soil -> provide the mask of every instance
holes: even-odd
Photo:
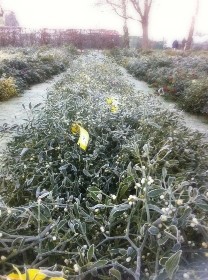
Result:
[[[50,80],[36,85],[34,85],[29,89],[24,91],[22,95],[13,98],[7,101],[0,102],[0,159],[4,153],[8,142],[11,141],[12,137],[14,134],[14,130],[13,128],[26,122],[31,112],[30,111],[29,104],[31,104],[31,108],[40,103],[42,104],[37,107],[37,111],[43,107],[45,102],[47,98],[47,94],[50,89],[64,74],[63,73],[53,77],[54,78]]]

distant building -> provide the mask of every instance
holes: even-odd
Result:
[[[134,36],[129,36],[129,44],[130,48],[134,48],[137,49],[142,47],[142,37]]]

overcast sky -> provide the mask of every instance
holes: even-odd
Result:
[[[122,20],[111,11],[110,7],[99,7],[95,5],[96,0],[0,0],[4,9],[13,10],[16,14],[21,26],[27,27],[38,28],[42,27],[55,28],[99,28],[114,29],[122,33]],[[183,37],[187,37],[188,30],[196,1],[197,0],[153,0],[153,3],[150,20],[150,38],[159,40],[166,39],[177,39],[181,40]],[[201,2],[197,24],[197,31],[208,34],[208,0],[199,0]],[[130,34],[141,36],[141,28],[139,22],[135,21],[129,21]]]

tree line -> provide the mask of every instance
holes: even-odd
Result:
[[[129,41],[128,20],[132,20],[133,19],[138,21],[142,28],[142,48],[144,49],[148,49],[150,45],[149,34],[149,20],[150,12],[153,6],[155,1],[153,0],[98,0],[97,4],[101,5],[102,4],[106,4],[110,6],[117,15],[123,19],[123,47],[128,48],[129,46]],[[196,2],[196,6],[190,25],[186,42],[186,48],[188,51],[191,47],[191,46],[193,39],[194,31],[195,27],[195,23],[199,8],[199,4],[200,0],[195,0]],[[128,9],[129,6],[133,7],[133,10],[137,13],[135,13],[137,18],[133,18]]]
[[[142,48],[147,50],[150,46],[149,33],[149,22],[150,12],[154,5],[157,0],[97,0],[97,4],[102,5],[106,4],[110,6],[117,15],[123,19],[123,40],[122,45],[125,49],[129,47],[129,37],[128,20],[136,20],[142,28]],[[196,7],[191,20],[186,41],[186,50],[190,49],[192,44],[195,27],[196,18],[198,14],[199,8],[199,4],[200,0],[196,0]],[[15,14],[13,11],[5,12],[1,8],[1,12],[0,16],[4,14],[4,18],[5,26],[10,27],[15,27],[19,26],[19,24]],[[136,18],[133,17],[129,11],[130,5],[135,12]]]

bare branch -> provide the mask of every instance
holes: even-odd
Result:
[[[152,0],[150,0],[148,7],[148,14],[149,14],[152,4]]]
[[[123,10],[123,9],[122,5],[119,5],[114,2],[113,2],[109,0],[105,0],[107,4],[109,4],[112,8],[115,13],[119,16],[125,19],[128,19],[128,16],[126,15],[124,15]],[[119,11],[120,9],[120,13]]]
[[[105,0],[106,4],[110,5],[113,10],[118,16],[127,20],[129,19],[132,20],[141,22],[141,20],[139,20],[129,15],[124,15],[123,13],[123,9],[122,5],[117,4],[113,1],[109,0]],[[96,4],[97,6],[104,5],[104,3],[100,3],[102,2]]]
[[[135,9],[139,14],[142,20],[143,17],[143,14],[141,8],[139,4],[140,3],[135,0],[130,0],[130,1]]]
[[[106,0],[108,4],[109,3],[110,4],[114,12],[119,16],[123,18],[124,18],[123,14],[120,14],[119,12],[114,5],[113,5],[107,0]]]
[[[116,4],[116,3],[109,0],[105,0],[107,3],[113,7],[121,9],[123,7],[120,5]]]

